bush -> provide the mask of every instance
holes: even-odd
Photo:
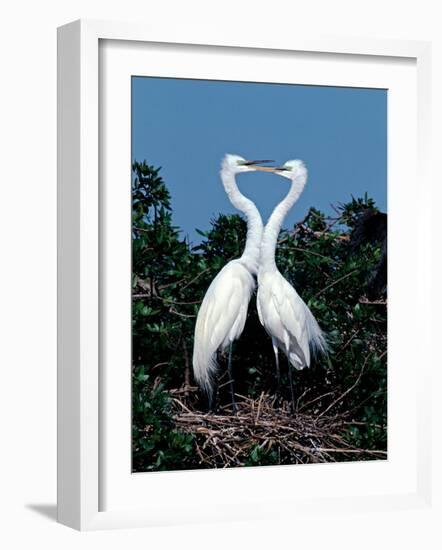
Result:
[[[191,367],[194,325],[199,306],[212,279],[229,260],[242,255],[247,227],[239,215],[220,215],[211,221],[210,228],[199,232],[204,237],[200,245],[193,247],[180,237],[179,229],[173,226],[170,195],[158,169],[137,161],[133,165],[132,199],[133,212],[133,470],[140,471],[201,467],[195,449],[194,437],[179,430],[174,420],[173,398],[178,392],[190,406],[203,411],[206,406],[205,399],[194,388]],[[327,335],[331,352],[295,377],[298,411],[311,416],[344,414],[347,421],[343,436],[349,444],[365,449],[386,449],[387,377],[386,337],[387,317],[385,300],[370,301],[365,298],[366,283],[379,262],[382,251],[381,243],[364,243],[356,249],[350,246],[350,236],[363,212],[376,209],[374,202],[366,196],[338,206],[336,216],[332,219],[312,207],[302,222],[280,232],[276,261],[281,272],[299,291]],[[271,343],[259,322],[253,296],[245,329],[233,352],[236,392],[252,398],[275,388],[274,358]],[[274,451],[265,452],[256,447],[250,454],[247,465],[275,464],[277,455]],[[230,401],[224,364],[220,359],[220,403]],[[283,386],[287,388],[287,367],[281,355]]]

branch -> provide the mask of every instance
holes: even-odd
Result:
[[[169,309],[169,312],[185,318],[194,318],[197,316],[195,315],[190,315],[179,312],[176,310],[171,306]]]
[[[337,357],[346,349],[353,340],[359,333],[359,329],[357,329],[345,343],[341,348],[337,351],[336,356]]]
[[[356,380],[353,385],[349,388],[329,405],[326,409],[319,414],[318,418],[319,418],[324,415],[335,405],[340,401],[347,395],[356,387],[360,380],[370,357],[370,355],[368,355],[365,360],[363,364],[359,374]],[[381,354],[380,359],[386,354],[386,351]]]
[[[318,253],[310,250],[297,247],[288,246],[287,248],[286,246],[286,250],[293,250],[301,252],[315,256],[319,257],[328,261],[339,265],[342,263],[338,261]]]
[[[158,295],[151,296],[149,293],[138,293],[132,295],[132,298],[141,299],[141,298],[150,297],[156,298],[162,301],[173,304],[178,305],[189,305],[200,304],[202,300],[187,302],[175,301],[168,298],[162,297]]]
[[[325,287],[313,296],[314,299],[330,288],[334,286],[343,280],[347,278],[352,275],[358,271],[359,270],[355,269],[341,277]]]
[[[363,364],[359,374],[356,380],[353,385],[349,388],[329,405],[326,409],[319,414],[318,418],[319,418],[324,415],[335,405],[339,402],[349,393],[354,389],[359,382],[365,369],[367,363],[369,358],[370,358],[370,355],[368,355],[365,360]]]
[[[182,344],[183,352],[185,365],[184,378],[184,384],[185,391],[184,393],[185,397],[189,397],[190,377],[190,367],[189,356],[187,348],[185,339],[183,337]]]
[[[359,299],[359,303],[363,304],[372,305],[387,305],[387,300],[378,299],[378,300],[371,301],[366,298],[367,297],[363,297]]]

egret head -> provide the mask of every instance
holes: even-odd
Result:
[[[282,176],[292,180],[297,177],[302,176],[307,176],[307,168],[302,160],[289,160],[283,165],[279,167],[274,168],[270,169],[275,173]]]
[[[222,166],[223,170],[228,170],[235,174],[237,173],[254,171],[258,170],[265,171],[273,171],[274,169],[270,167],[259,166],[259,164],[264,164],[270,162],[274,162],[269,160],[247,160],[242,157],[238,155],[230,154],[226,154],[222,162]]]

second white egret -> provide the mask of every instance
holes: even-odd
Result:
[[[292,160],[285,163],[282,167],[274,169],[274,172],[291,180],[290,189],[285,198],[275,207],[264,229],[261,245],[260,260],[258,275],[258,283],[257,304],[259,319],[271,338],[275,356],[278,384],[280,384],[280,375],[278,350],[283,351],[287,358],[292,404],[294,408],[294,393],[291,366],[298,370],[310,366],[310,350],[325,352],[327,348],[324,336],[315,318],[308,307],[290,283],[285,279],[276,266],[275,257],[278,236],[283,222],[287,214],[302,193],[307,180],[307,170],[303,162],[299,160]]]

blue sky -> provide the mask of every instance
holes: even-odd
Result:
[[[279,164],[294,158],[304,159],[309,171],[309,178],[303,194],[287,217],[284,226],[289,227],[302,218],[311,205],[332,215],[330,203],[335,204],[368,193],[382,210],[386,211],[387,153],[387,90],[215,81],[133,77],[132,82],[132,159],[162,167],[161,174],[172,195],[173,220],[195,244],[201,239],[194,228],[206,230],[217,213],[235,213],[225,194],[219,176],[220,161],[225,153],[236,153],[248,159],[273,159]],[[245,173],[237,176],[237,182],[242,192],[256,202],[265,222],[274,207],[288,191],[289,180],[272,174]]]

